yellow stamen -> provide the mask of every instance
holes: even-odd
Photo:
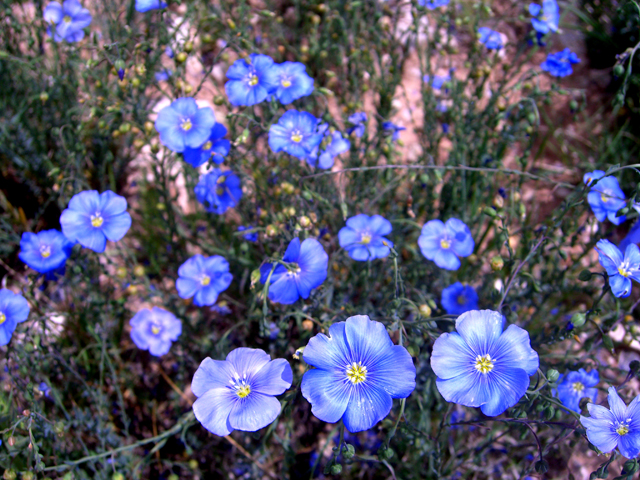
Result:
[[[216,182],[217,184],[221,184],[225,182],[227,176],[221,175],[217,178]]]
[[[69,23],[73,20],[72,19],[69,15],[65,15],[63,18],[63,20],[65,23]]]
[[[450,243],[447,239],[442,239],[440,242],[440,244],[443,249],[447,249],[450,248],[451,244]]]
[[[629,426],[625,423],[621,423],[616,429],[616,433],[621,436],[625,435],[629,433]]]
[[[630,276],[631,274],[632,273],[628,270],[627,269],[625,262],[618,267],[618,273],[622,276],[626,278]]]
[[[211,141],[207,141],[202,147],[203,150],[210,150],[212,147],[212,143]]]
[[[254,74],[250,74],[248,78],[248,85],[252,87],[258,84],[258,77]]]
[[[281,82],[282,87],[287,88],[288,88],[292,85],[291,81],[287,79],[283,79]]]
[[[464,305],[466,302],[466,297],[463,295],[459,295],[457,298],[457,303],[460,305]]]
[[[0,312],[0,325],[2,325],[6,320],[6,315],[2,312]]]
[[[303,137],[303,135],[298,131],[296,131],[292,133],[291,140],[296,143],[300,143],[302,141]]]
[[[160,332],[160,328],[156,325],[153,325],[151,329],[152,333],[155,335],[156,335]]]
[[[583,383],[579,382],[575,382],[572,384],[572,388],[575,392],[580,393],[584,392],[585,386]]]
[[[193,126],[192,121],[188,118],[184,120],[183,119],[181,126],[181,128],[185,131],[189,131]]]
[[[482,356],[478,355],[476,358],[476,362],[475,367],[479,372],[485,374],[493,370],[494,367],[494,363],[489,354]]]
[[[201,285],[206,286],[210,284],[211,280],[211,279],[207,274],[203,275],[200,281],[201,283]]]
[[[238,397],[243,398],[247,397],[250,393],[251,389],[249,385],[243,385],[237,389],[236,393]]]
[[[371,234],[367,233],[363,233],[361,236],[361,238],[360,243],[366,245],[370,243],[372,239],[372,238]]]
[[[51,254],[51,250],[50,246],[46,245],[44,245],[40,247],[40,252],[42,257],[44,258],[48,258]]]
[[[100,213],[96,213],[95,215],[91,215],[91,222],[92,226],[97,228],[102,226],[104,220]]]
[[[355,385],[364,382],[366,379],[367,374],[367,370],[366,366],[361,365],[361,362],[356,363],[354,361],[346,370],[346,375],[349,380]]]

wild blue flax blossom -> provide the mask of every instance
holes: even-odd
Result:
[[[431,79],[430,75],[426,74],[423,78],[423,82],[427,84],[436,90],[441,90],[445,84],[451,80],[451,75],[446,75],[443,76],[439,75],[434,75],[433,79]]]
[[[327,277],[328,261],[328,256],[319,241],[314,238],[308,238],[301,243],[299,238],[294,238],[288,246],[282,260],[286,265],[279,263],[275,264],[275,268],[271,274],[274,264],[266,263],[260,267],[261,283],[265,284],[269,279],[269,287],[268,298],[275,302],[283,304],[292,304],[300,298],[307,299],[311,291],[321,285]]]
[[[450,0],[418,0],[418,4],[430,10],[433,10],[439,7],[447,6],[450,2]]]
[[[539,66],[542,70],[547,72],[551,75],[557,77],[564,77],[572,74],[573,72],[571,65],[581,62],[580,60],[574,52],[571,52],[569,48],[567,48],[559,52],[548,54],[547,59]]]
[[[599,382],[599,374],[597,370],[592,370],[588,373],[582,368],[577,371],[570,371],[562,375],[558,378],[557,389],[554,393],[565,406],[576,413],[580,413],[580,399],[585,398],[591,399],[591,403],[596,403],[597,393],[597,388],[595,388]]]
[[[92,16],[87,9],[83,8],[81,4],[76,0],[65,0],[62,5],[56,1],[51,2],[45,7],[43,16],[48,25],[47,33],[51,36],[53,32],[53,37],[56,42],[60,42],[64,40],[68,42],[78,42],[84,38],[84,33],[83,29],[89,26],[92,20]]]
[[[590,417],[580,416],[580,422],[586,429],[587,439],[603,453],[608,453],[617,448],[624,457],[631,459],[636,457],[640,452],[640,395],[636,396],[627,407],[618,394],[615,387],[609,387],[608,392],[609,409],[591,402],[587,406]]]
[[[531,22],[533,27],[538,33],[545,34],[551,32],[555,32],[558,30],[560,14],[559,13],[559,8],[556,0],[542,0],[542,6],[533,2],[529,6],[529,12],[532,16]]]
[[[530,383],[529,377],[535,373],[540,365],[538,355],[531,347],[528,332],[515,325],[510,325],[505,331],[506,319],[500,313],[489,310],[474,310],[461,314],[456,321],[455,332],[442,334],[434,344],[431,359],[431,366],[437,376],[436,385],[439,391],[446,401],[470,407],[480,407],[484,415],[497,416],[516,404],[525,393]]]
[[[347,132],[350,135],[354,135],[357,137],[361,137],[365,134],[367,117],[366,113],[362,112],[356,112],[348,117],[348,122],[354,125],[348,129]]]
[[[252,54],[246,59],[238,59],[230,66],[226,74],[228,80],[225,84],[225,90],[230,103],[235,106],[250,106],[260,103],[266,99],[270,92],[274,91],[279,87],[278,78],[278,71],[272,58],[266,55],[258,54]]]
[[[479,42],[483,44],[488,49],[493,49],[498,50],[504,47],[504,44],[500,33],[491,29],[487,27],[479,27],[478,30],[479,38]]]
[[[314,81],[306,72],[306,68],[304,64],[297,62],[287,62],[274,65],[278,86],[270,91],[283,105],[289,104],[295,100],[311,94],[314,89]]]
[[[255,231],[253,232],[249,232],[242,235],[242,236],[245,240],[253,242],[257,242],[258,240],[258,233],[259,232]],[[250,225],[248,226],[238,226],[237,230],[240,232],[248,230],[252,230],[256,227]]]
[[[230,141],[224,138],[227,134],[227,130],[225,126],[219,123],[216,123],[211,129],[209,137],[200,147],[196,148],[186,147],[183,153],[184,160],[193,167],[197,168],[212,159],[214,163],[219,164],[223,163],[224,159],[229,152],[231,146]]]
[[[396,141],[399,140],[399,133],[402,131],[406,130],[406,127],[403,127],[395,124],[391,122],[383,122],[382,126],[383,130],[387,133],[391,133],[392,137],[392,141]]]
[[[167,7],[167,3],[160,0],[135,0],[135,8],[137,12],[144,13],[153,10],[158,9],[162,9]]]
[[[209,172],[201,176],[198,183],[194,189],[197,201],[204,205],[206,211],[210,213],[222,214],[230,208],[236,207],[242,196],[242,190],[240,180],[235,173],[228,171],[223,172],[219,169],[214,168]]]
[[[599,255],[599,261],[601,265],[606,271],[609,277],[609,284],[614,295],[619,298],[628,297],[632,289],[632,279],[640,283],[640,250],[637,244],[631,244],[627,246],[623,257],[622,253],[614,244],[607,240],[603,239],[596,243],[596,249]]]
[[[57,230],[42,231],[37,234],[30,232],[24,232],[21,238],[19,258],[30,267],[40,273],[47,273],[60,268],[65,264],[71,253],[74,243],[69,240],[63,233]]]
[[[626,206],[626,197],[620,187],[617,178],[610,176],[605,176],[605,172],[600,170],[595,171],[584,174],[583,181],[586,185],[591,187],[591,191],[587,194],[587,200],[592,210],[598,221],[603,222],[607,219],[614,224],[618,225],[626,221],[626,216],[616,216],[618,211]]]
[[[411,356],[403,346],[394,345],[384,325],[371,319],[365,315],[350,316],[345,322],[334,323],[329,329],[329,337],[321,333],[312,337],[303,352],[304,361],[315,368],[304,373],[301,385],[302,395],[312,404],[312,413],[323,422],[334,423],[342,419],[347,430],[353,433],[370,429],[390,413],[393,398],[407,398],[415,388],[416,371]]]
[[[100,194],[94,190],[77,193],[72,197],[67,208],[62,213],[60,221],[64,235],[72,242],[78,242],[84,247],[101,254],[105,249],[107,240],[116,242],[123,238],[131,226],[132,220],[130,215],[127,211],[127,202],[125,198],[109,190]]]
[[[333,166],[335,157],[350,150],[350,140],[344,138],[339,131],[333,131],[332,133],[327,124],[323,124],[318,127],[318,133],[323,134],[324,137],[320,145],[313,149],[310,154],[305,159],[310,166],[322,169],[328,169]]]
[[[199,148],[210,136],[212,128],[216,122],[213,110],[209,107],[199,108],[194,98],[187,97],[175,99],[170,105],[165,107],[159,112],[154,125],[160,136],[160,142],[172,151],[179,153],[184,152],[186,148]]]
[[[214,360],[208,357],[202,361],[194,375],[191,386],[192,391],[197,398],[193,406],[195,416],[207,430],[216,435],[225,436],[236,430],[254,432],[272,423],[281,412],[281,404],[274,396],[284,393],[291,385],[293,377],[289,363],[283,359],[273,359],[261,349],[237,348],[229,353],[224,361]]]
[[[305,160],[321,142],[323,138],[323,134],[317,131],[318,125],[318,119],[308,112],[302,112],[295,110],[290,110],[281,116],[277,123],[272,125],[269,130],[268,141],[270,147],[274,153],[284,151],[289,154],[302,160]]]
[[[353,260],[360,261],[367,261],[388,256],[394,243],[384,237],[392,232],[392,226],[390,222],[380,215],[369,216],[365,214],[359,214],[347,219],[345,226],[338,233],[338,237],[340,245],[349,255]]]
[[[478,296],[474,288],[469,285],[464,285],[459,282],[457,282],[442,290],[441,302],[447,314],[454,315],[460,315],[468,311],[477,310],[478,306]]]
[[[179,267],[178,272],[179,277],[176,282],[176,288],[180,297],[184,299],[194,297],[194,304],[197,306],[209,306],[215,304],[219,294],[228,288],[234,276],[229,271],[229,264],[227,260],[221,256],[217,255],[210,257],[205,257],[197,253]]]
[[[154,307],[151,309],[143,309],[137,312],[130,320],[131,331],[130,336],[135,345],[142,350],[148,350],[151,355],[158,356],[162,356],[168,353],[171,347],[172,343],[178,339],[182,332],[182,323],[175,315],[168,311],[158,307]]]
[[[0,290],[0,347],[8,344],[18,324],[24,322],[28,317],[30,308],[27,301],[22,295],[16,294],[9,290],[4,288]]]
[[[427,259],[435,262],[438,267],[450,270],[457,270],[460,266],[460,261],[458,257],[466,257],[472,254],[475,246],[470,230],[460,219],[452,218],[445,223],[439,220],[432,220],[426,223],[422,228],[421,234],[418,240],[418,244],[422,253]]]

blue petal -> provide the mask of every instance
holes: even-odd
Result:
[[[453,251],[449,250],[440,249],[437,250],[433,259],[434,263],[439,267],[448,270],[456,270],[460,268],[461,262],[460,261]]]
[[[230,434],[233,430],[229,421],[229,416],[231,411],[235,404],[240,398],[227,387],[223,388],[212,388],[205,393],[196,400],[193,405],[193,409],[195,416],[208,431],[220,436],[225,436]]]
[[[607,240],[599,240],[596,245],[596,249],[599,255],[599,262],[605,269],[609,275],[614,275],[618,274],[618,268],[621,264],[623,260],[622,252],[612,243]]]
[[[627,278],[621,275],[615,275],[609,277],[610,286],[613,293],[616,297],[620,298],[624,298],[629,296],[631,292],[632,288],[632,283],[630,278]]]
[[[308,364],[317,368],[329,370],[342,368],[349,362],[350,356],[350,351],[346,341],[346,322],[338,322],[330,326],[329,331],[329,336],[320,333],[311,338],[304,350],[303,355],[304,361]]]
[[[104,222],[101,229],[107,239],[116,242],[122,239],[128,231],[132,223],[132,218],[128,212],[124,212],[120,214],[104,218]]]
[[[274,282],[273,277],[269,289],[268,298],[275,302],[283,304],[292,304],[296,302],[300,296],[295,279],[286,274],[283,275]]]
[[[267,353],[260,349],[243,348],[237,348],[229,353],[226,358],[226,361],[232,364],[241,379],[244,375],[251,376],[257,372],[271,361],[270,357]]]
[[[529,13],[533,16],[535,17],[538,16],[541,10],[541,6],[537,4],[533,3],[532,2],[529,6]]]
[[[436,340],[434,344],[430,361],[432,369],[439,379],[445,380],[474,373],[474,366],[477,355],[456,331],[451,333],[444,333]]]
[[[272,396],[266,395],[252,391],[248,396],[236,402],[229,415],[229,424],[232,428],[243,431],[254,432],[268,425],[274,421],[280,413],[281,407],[280,402]]]
[[[201,288],[195,293],[194,298],[194,305],[199,306],[210,306],[215,304],[218,298],[219,292],[210,285]]]
[[[372,388],[364,384],[352,389],[352,393],[346,410],[343,419],[346,428],[349,432],[354,433],[370,429],[389,414],[392,406],[392,400],[389,394],[382,389]]]
[[[617,392],[615,387],[610,387],[608,390],[608,398],[609,408],[614,417],[617,421],[621,422],[625,421],[627,417],[626,412],[627,408],[623,400],[622,400]]]
[[[304,397],[312,406],[312,413],[321,420],[330,423],[335,423],[343,417],[349,403],[352,389],[347,384],[348,381],[343,373],[340,374],[324,370],[315,369],[305,372],[301,385],[301,390]]]
[[[345,333],[350,352],[352,353],[352,361],[360,361],[367,365],[375,365],[378,359],[384,358],[394,345],[383,323],[372,321],[367,315],[358,315],[350,317],[346,320]]]
[[[537,353],[531,348],[530,343],[529,333],[525,330],[515,325],[510,325],[499,338],[493,349],[491,357],[496,359],[496,362],[507,364],[514,367],[521,368],[529,375],[535,374],[539,366],[539,358]]]
[[[27,300],[21,295],[15,294],[7,289],[3,289],[2,291],[7,293],[3,295],[2,299],[0,301],[0,305],[4,314],[5,314],[6,318],[5,322],[9,320],[15,323],[21,323],[27,320],[30,310]]]
[[[193,376],[191,387],[192,391],[197,398],[201,396],[211,389],[216,389],[227,388],[231,379],[235,378],[235,371],[231,363],[224,361],[214,360],[208,357],[203,360]]]
[[[619,438],[618,443],[618,448],[621,454],[628,459],[632,459],[638,456],[640,452],[640,432],[631,432],[628,434],[624,435]]]
[[[451,247],[455,254],[461,257],[466,257],[472,254],[475,246],[475,244],[470,231],[466,224],[460,220],[455,218],[451,218],[446,222],[445,227],[446,230],[451,239]]]
[[[283,257],[283,262],[297,262],[300,255],[300,240],[297,236],[289,244],[287,248]]]
[[[524,395],[530,383],[529,376],[524,370],[510,366],[503,366],[497,362],[495,368],[488,375],[487,387],[489,390],[488,397],[488,401],[481,406],[481,411],[488,416],[495,416],[499,415],[509,408],[515,405]]]
[[[127,202],[125,198],[116,194],[109,190],[108,190],[100,194],[99,203],[97,210],[101,212],[102,216],[107,217],[119,215],[126,211],[127,207]],[[87,213],[93,213],[92,211]]]
[[[252,391],[267,395],[277,395],[281,394],[290,387],[293,379],[290,364],[284,359],[275,359],[264,366],[254,374],[251,384]]]
[[[586,429],[587,437],[591,443],[597,447],[602,453],[608,453],[615,449],[617,445],[619,436],[610,425],[598,420],[592,418],[581,416],[580,419],[581,423]]]
[[[393,398],[406,398],[412,393],[416,385],[415,379],[416,375],[416,370],[409,352],[403,346],[393,345],[384,355],[379,357],[367,372],[367,380],[377,388],[381,388]]]
[[[98,228],[90,227],[91,228],[79,234],[76,239],[83,247],[88,248],[98,253],[104,252],[106,245],[106,238],[102,230]]]
[[[460,315],[456,321],[456,330],[474,353],[478,355],[493,354],[493,347],[497,345],[502,334],[506,320],[500,313],[490,310],[482,310],[478,311],[470,311]]]

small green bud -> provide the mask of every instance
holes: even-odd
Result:
[[[224,104],[224,97],[220,95],[214,97],[214,101],[213,99],[215,105],[220,106]]]
[[[189,41],[185,42],[183,49],[185,52],[190,53],[193,49],[194,46],[192,41]]]
[[[173,473],[167,477],[167,480],[179,480],[179,476],[177,474]]]
[[[613,342],[613,341],[609,335],[605,334],[602,338],[603,338],[603,343],[606,349],[607,348],[609,350],[613,350],[614,347]]]
[[[354,457],[355,455],[355,449],[353,445],[346,443],[343,447],[343,454],[345,459],[350,459]]]
[[[547,472],[549,467],[548,463],[544,460],[540,460],[535,463],[535,469],[537,473],[545,473]]]
[[[633,459],[626,462],[623,467],[623,474],[630,475],[635,473],[639,470],[640,466],[638,465],[637,460]]]
[[[179,52],[175,57],[177,62],[181,63],[185,62],[188,56],[187,53],[183,52]]]
[[[616,64],[613,70],[613,74],[617,77],[619,77],[623,75],[625,70],[623,66],[619,64]]]
[[[198,461],[195,459],[190,459],[188,463],[189,468],[192,470],[194,470],[198,468]]]
[[[330,473],[333,475],[340,475],[342,472],[342,465],[340,464],[335,464],[331,466]]]
[[[578,102],[575,100],[571,100],[569,104],[570,108],[572,111],[576,111],[578,108]]]
[[[488,207],[484,207],[483,212],[486,215],[492,218],[494,218],[498,215],[497,214],[494,208],[487,206]]]
[[[47,92],[41,92],[39,97],[42,103],[46,103],[49,98],[49,96]]]
[[[583,313],[576,313],[571,317],[571,321],[572,325],[576,328],[578,328],[584,325],[586,321],[586,315]]]
[[[432,313],[432,309],[426,304],[421,304],[419,307],[419,311],[420,315],[426,318],[428,318],[430,317]]]
[[[555,382],[558,380],[559,376],[559,372],[555,369],[549,369],[546,376],[549,382]]]
[[[386,449],[381,452],[381,456],[385,459],[387,460],[391,459],[394,455],[394,451],[391,449]]]
[[[504,261],[501,256],[494,256],[491,260],[491,267],[493,271],[501,271],[504,266]]]
[[[580,279],[578,280],[585,282],[590,280],[592,276],[592,273],[587,269],[585,269],[581,271],[578,278]]]
[[[112,476],[112,480],[125,480],[125,478],[123,474],[119,472],[115,472]]]
[[[552,406],[550,406],[546,408],[544,414],[546,420],[551,420],[555,415],[555,408]]]
[[[17,477],[17,475],[15,471],[11,469],[8,469],[4,471],[3,478],[5,480],[15,480]]]

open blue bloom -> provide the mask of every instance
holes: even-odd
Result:
[[[38,387],[38,390],[47,398],[51,398],[51,388],[45,382],[41,382]]]
[[[470,407],[480,407],[484,415],[497,416],[516,404],[525,393],[530,383],[529,377],[535,373],[539,366],[538,354],[531,348],[529,335],[527,331],[515,325],[510,325],[505,331],[506,319],[500,313],[489,310],[474,310],[461,314],[456,321],[456,332],[444,333],[434,343],[431,359],[431,366],[437,376],[436,386],[446,401]]]
[[[168,45],[165,49],[165,55],[166,55],[170,58],[174,58],[174,53],[173,49],[169,46]]]
[[[317,132],[318,122],[318,118],[307,112],[302,112],[295,110],[289,110],[282,115],[276,124],[270,126],[268,139],[269,145],[273,152],[276,153],[283,151],[300,159],[306,159],[313,150],[319,145],[323,138],[323,134]]]
[[[135,0],[135,7],[136,11],[143,13],[152,10],[158,9],[162,9],[167,7],[167,3],[160,0]]]
[[[395,124],[391,122],[383,122],[382,126],[385,132],[393,134],[392,135],[392,141],[397,141],[399,138],[399,132],[402,131],[406,130],[406,128]]]
[[[131,226],[132,220],[130,215],[127,211],[127,202],[125,198],[109,190],[100,194],[94,190],[81,192],[73,196],[69,203],[68,208],[63,211],[60,220],[63,234],[72,242],[78,242],[84,247],[100,253],[105,250],[107,240],[116,242],[123,238]]]
[[[168,69],[165,68],[155,73],[154,77],[157,82],[166,81],[169,79],[172,74],[172,70]]]
[[[306,68],[304,64],[297,62],[286,62],[274,65],[278,84],[276,88],[270,91],[283,105],[289,104],[295,100],[311,94],[314,89],[314,81],[306,72]]]
[[[74,244],[64,234],[57,230],[46,230],[36,234],[29,232],[23,233],[20,243],[20,249],[19,258],[30,267],[40,273],[47,273],[57,269],[63,266],[70,255]]]
[[[587,405],[591,417],[580,416],[580,422],[586,429],[587,439],[603,453],[608,453],[617,448],[624,457],[631,459],[636,457],[640,452],[640,395],[636,396],[627,407],[624,402],[619,396],[615,388],[611,386],[608,390],[608,398],[609,408],[591,403]]]
[[[504,47],[503,41],[500,33],[496,31],[492,30],[487,27],[478,27],[479,41],[480,43],[484,44],[487,49],[493,49],[498,50]]]
[[[338,234],[340,246],[346,250],[351,258],[357,261],[367,261],[388,256],[394,243],[384,237],[393,231],[391,223],[380,215],[369,216],[365,214],[358,214],[346,220],[346,226],[341,229]]]
[[[569,48],[567,48],[559,52],[548,54],[547,58],[540,66],[542,70],[547,72],[551,75],[557,77],[564,77],[573,73],[571,65],[581,62],[575,53],[571,52]]]
[[[626,221],[626,216],[616,216],[617,212],[621,209],[626,206],[626,198],[619,185],[618,181],[615,177],[609,176],[605,177],[605,172],[596,169],[595,171],[584,174],[583,180],[586,185],[592,187],[587,196],[587,200],[592,210],[598,221],[603,222],[607,218],[616,225],[618,225]]]
[[[596,386],[599,382],[599,373],[595,369],[588,373],[583,368],[578,371],[571,371],[565,374],[559,376],[557,389],[554,393],[565,406],[576,413],[580,413],[580,400],[583,398],[589,398],[592,404],[596,402],[597,392]]]
[[[307,163],[311,166],[323,169],[330,169],[334,164],[334,158],[350,149],[350,140],[343,138],[342,134],[338,131],[331,132],[327,124],[323,124],[318,127],[318,133],[325,135],[321,144],[312,150],[306,159]]]
[[[477,310],[478,306],[478,296],[474,288],[468,285],[464,285],[460,282],[456,282],[443,290],[442,293],[441,302],[447,314],[454,315],[460,315],[468,311]]]
[[[367,117],[366,113],[362,112],[356,112],[348,117],[348,122],[355,126],[349,128],[347,131],[348,135],[354,134],[358,137],[362,137],[365,133]]]
[[[209,107],[199,108],[194,98],[187,97],[177,99],[160,111],[155,122],[155,128],[159,132],[161,143],[174,152],[181,153],[187,148],[198,148],[207,141],[216,122],[213,110]]]
[[[198,183],[194,189],[197,201],[204,205],[206,211],[211,213],[222,214],[227,210],[236,206],[242,197],[242,191],[240,179],[233,172],[229,171],[223,172],[219,169],[214,168],[209,172],[201,176]]]
[[[472,254],[475,246],[470,230],[461,220],[454,218],[447,220],[446,224],[439,220],[432,220],[426,223],[422,228],[421,234],[418,240],[418,244],[423,255],[429,260],[433,260],[438,267],[450,270],[457,270],[460,266],[460,261],[458,257],[466,257]]]
[[[158,307],[154,307],[151,309],[143,309],[137,312],[130,320],[131,332],[130,331],[131,338],[135,345],[142,350],[148,350],[151,355],[158,356],[162,356],[169,352],[173,341],[176,341],[182,332],[182,323],[175,315],[168,311]]]
[[[604,239],[597,242],[596,249],[599,255],[599,261],[601,265],[606,271],[609,277],[609,282],[613,294],[618,298],[630,296],[632,288],[632,279],[640,283],[640,250],[637,244],[632,244],[628,245],[625,251],[624,258],[621,252],[614,244]]]
[[[433,10],[439,7],[446,6],[449,4],[450,0],[418,0],[419,5],[423,6],[430,10]]]
[[[259,232],[255,231],[254,232],[250,232],[243,235],[243,239],[253,242],[257,242],[258,240],[258,233]],[[250,230],[254,228],[256,228],[250,225],[248,226],[239,226],[236,230],[241,231]]]
[[[22,295],[16,294],[9,290],[4,288],[0,290],[0,347],[8,344],[18,323],[24,322],[28,317],[30,309],[27,301]]]
[[[329,329],[329,336],[319,334],[311,338],[303,353],[304,362],[316,368],[305,372],[301,385],[302,395],[312,404],[312,413],[323,422],[334,423],[342,419],[348,431],[354,433],[370,429],[390,413],[393,398],[407,398],[415,388],[416,371],[411,356],[403,346],[394,345],[383,323],[370,320],[366,315],[351,316],[344,322],[334,323]]]
[[[194,297],[194,304],[197,306],[210,306],[216,303],[219,294],[228,288],[234,276],[229,271],[229,264],[227,260],[221,256],[217,255],[210,257],[205,257],[197,253],[179,267],[178,272],[179,277],[176,283],[176,288],[180,297],[184,299]]]
[[[194,375],[191,386],[192,391],[197,398],[193,406],[195,416],[207,430],[216,435],[223,436],[229,435],[233,430],[254,432],[272,423],[280,413],[281,405],[274,395],[280,395],[290,387],[293,379],[291,367],[285,359],[273,359],[261,349],[237,348],[229,353],[224,361],[214,360],[208,357],[202,361]]]
[[[529,6],[529,13],[534,17],[531,21],[534,29],[541,34],[546,34],[550,32],[555,32],[558,30],[560,14],[559,13],[559,8],[556,0],[543,0],[542,6],[532,2]]]
[[[248,63],[246,59],[238,59],[230,66],[226,74],[228,80],[225,84],[225,90],[230,103],[235,106],[249,106],[257,104],[265,100],[269,94],[280,86],[278,82],[278,70],[272,58],[266,55],[258,54],[250,54]]]
[[[92,16],[87,9],[83,8],[81,4],[76,0],[65,0],[62,5],[56,1],[51,2],[45,7],[43,16],[46,22],[50,25],[47,30],[49,35],[53,34],[51,26],[55,27],[53,37],[56,42],[60,42],[63,40],[70,42],[76,42],[84,39],[84,33],[83,29],[89,26],[92,20]]]
[[[294,238],[290,243],[287,248],[282,261],[288,265],[277,264],[272,274],[273,264],[269,263],[263,264],[260,269],[261,276],[260,280],[264,285],[270,277],[268,299],[283,304],[292,304],[300,298],[307,299],[311,291],[321,285],[327,277],[328,261],[328,256],[319,241],[314,238],[308,238],[301,243],[299,238]]]
[[[427,74],[423,76],[423,82],[426,83],[436,90],[441,90],[444,85],[451,80],[450,75],[443,75],[445,76],[438,75],[434,75],[433,79],[431,79],[430,75]]]
[[[199,167],[211,159],[217,164],[221,164],[224,160],[224,157],[229,153],[231,145],[229,140],[223,138],[227,135],[227,130],[225,126],[219,123],[215,123],[210,132],[209,138],[199,148],[194,148],[186,147],[183,152],[184,160],[195,168]]]

